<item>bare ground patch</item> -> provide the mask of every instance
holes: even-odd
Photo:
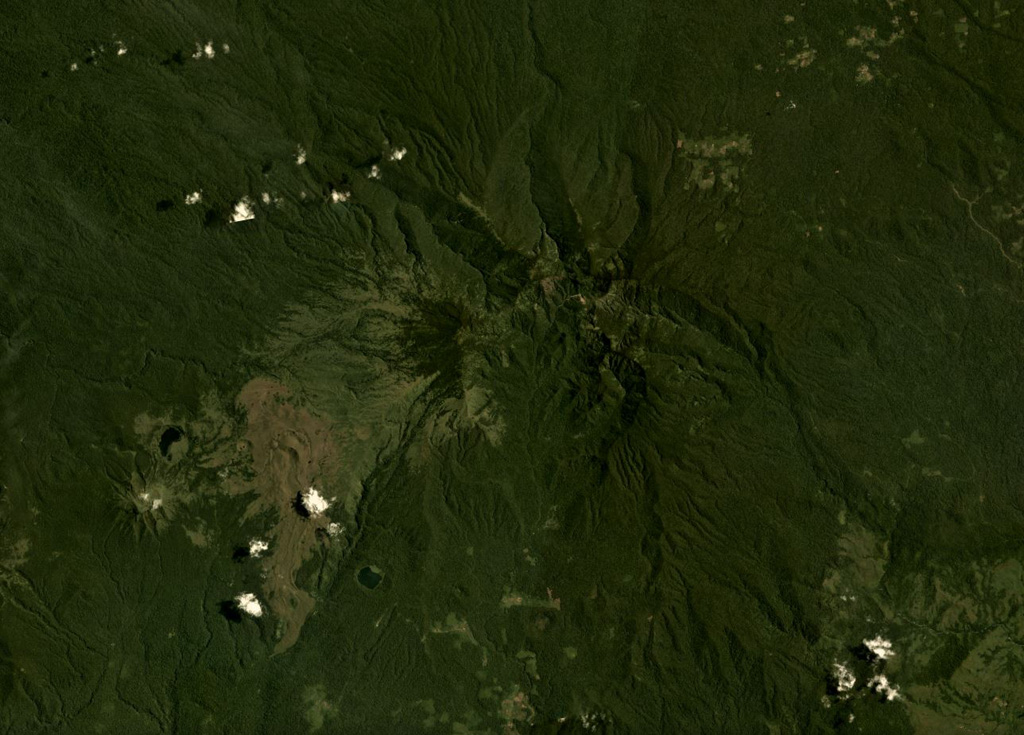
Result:
[[[312,517],[301,514],[295,506],[300,493],[313,485],[335,505],[336,500],[335,482],[341,463],[331,423],[297,404],[288,388],[269,379],[258,378],[248,382],[236,400],[247,416],[244,438],[251,458],[252,478],[247,481],[234,480],[232,490],[238,492],[256,491],[256,495],[246,511],[246,519],[271,509],[277,523],[267,535],[271,538],[270,552],[263,559],[263,591],[271,611],[278,621],[280,638],[273,652],[279,653],[291,647],[297,640],[304,623],[314,607],[314,597],[296,585],[296,575],[317,544],[317,530],[326,530],[330,522],[328,514]]]

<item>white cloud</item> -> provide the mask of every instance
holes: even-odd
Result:
[[[333,203],[347,202],[350,198],[351,195],[349,191],[343,191],[331,190],[330,198]]]
[[[300,145],[297,148],[295,159],[297,165],[302,165],[306,163],[307,158],[307,154],[305,149]]]
[[[257,558],[261,556],[261,554],[269,549],[269,543],[261,539],[251,539],[249,546],[249,553],[251,557]]]
[[[880,635],[872,639],[864,639],[863,644],[878,658],[883,660],[891,657],[895,655],[890,641],[883,639]]]
[[[407,149],[404,147],[400,147],[396,148],[393,148],[389,156],[389,160],[394,161],[398,161],[402,160],[407,153]]]
[[[887,701],[892,701],[899,698],[899,687],[895,685],[891,685],[888,681],[887,677],[883,674],[877,674],[868,682],[868,686],[884,696],[885,696]]]
[[[839,692],[846,692],[851,690],[854,686],[856,682],[856,678],[848,668],[843,664],[838,662],[834,662],[833,667],[833,674],[837,683],[837,688]]]
[[[368,175],[370,179],[381,179],[381,174],[380,169],[378,165],[375,164],[371,166],[370,171]]]
[[[239,610],[253,617],[261,617],[263,613],[262,605],[253,593],[243,593],[234,598]]]
[[[186,205],[193,205],[198,203],[202,200],[202,196],[201,191],[197,190],[189,194],[186,194],[184,200]]]
[[[253,203],[249,197],[243,197],[235,206],[230,219],[230,223],[237,223],[255,219],[255,213],[253,209]]]
[[[314,487],[310,486],[306,492],[302,494],[302,504],[311,517],[317,517],[321,515],[329,508],[330,504]]]
[[[192,59],[202,59],[204,56],[208,59],[212,59],[215,57],[216,53],[213,42],[208,40],[205,44],[197,41],[196,44],[196,50],[192,55]],[[224,48],[226,52],[228,49]]]
[[[333,537],[339,536],[344,533],[344,528],[341,524],[336,522],[333,522],[329,524],[327,531],[329,535]]]

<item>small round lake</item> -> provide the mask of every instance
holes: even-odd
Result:
[[[371,565],[362,568],[356,573],[357,580],[360,585],[370,590],[374,589],[379,585],[383,578],[383,572],[377,567]]]
[[[172,446],[183,438],[183,432],[177,427],[172,426],[166,429],[160,438],[159,447],[161,454],[165,457],[169,457],[169,453]]]

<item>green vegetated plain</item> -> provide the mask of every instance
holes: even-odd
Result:
[[[690,3],[676,2],[259,2],[15,3],[2,6],[0,332],[0,730],[6,733],[726,733],[1016,733],[1024,731],[1024,526],[1022,454],[1024,15],[997,2]],[[332,503],[324,517],[301,517],[295,499],[313,485]],[[231,601],[245,591],[262,600],[264,615],[248,618]],[[243,553],[253,537],[270,543],[258,559]],[[878,637],[892,645],[884,659],[863,644]],[[229,222],[244,197],[255,219]]]

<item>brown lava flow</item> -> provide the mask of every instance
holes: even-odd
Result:
[[[239,394],[238,403],[247,413],[246,441],[251,458],[254,480],[236,483],[235,490],[245,492],[255,490],[257,495],[247,509],[246,519],[269,508],[276,510],[277,523],[267,535],[271,538],[271,550],[263,559],[263,590],[270,610],[280,626],[281,637],[274,649],[274,654],[284,652],[295,643],[303,625],[315,604],[313,596],[296,586],[296,574],[317,543],[317,530],[326,529],[331,520],[326,514],[307,518],[296,511],[295,502],[299,493],[314,485],[335,506],[330,482],[336,477],[340,462],[330,423],[295,404],[287,387],[266,378],[258,378],[249,382]]]

